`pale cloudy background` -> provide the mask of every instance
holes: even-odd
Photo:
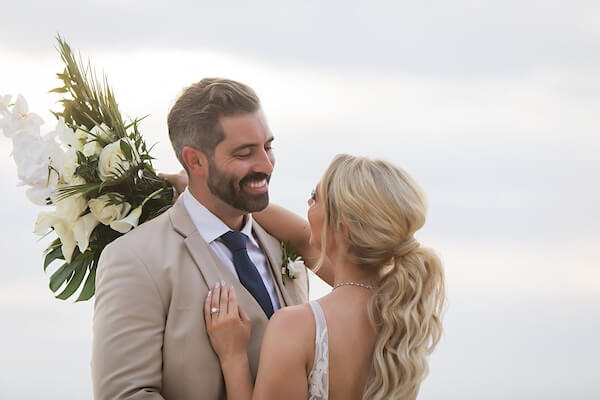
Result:
[[[179,170],[165,131],[168,108],[183,87],[206,76],[223,76],[247,82],[259,92],[276,140],[277,169],[272,181],[272,199],[304,215],[306,197],[333,155],[343,152],[387,158],[406,168],[420,181],[430,198],[429,220],[418,239],[437,249],[445,261],[448,289],[445,335],[431,361],[431,374],[422,386],[420,399],[600,399],[600,344],[600,275],[598,253],[600,238],[600,23],[600,3],[593,1],[456,1],[386,2],[310,1],[206,2],[92,1],[1,2],[0,35],[0,94],[25,94],[33,111],[40,113],[52,128],[49,112],[57,98],[45,93],[58,84],[53,75],[62,69],[52,40],[58,31],[109,77],[124,113],[133,117],[151,113],[141,126],[148,142],[158,142],[156,167],[166,172]],[[39,208],[26,202],[23,189],[18,187],[9,138],[0,137],[0,184],[2,191],[0,250],[3,257],[0,282],[0,399],[91,399],[89,369],[92,305],[53,300],[40,264],[43,245],[30,233]],[[327,290],[316,282],[313,298]]]

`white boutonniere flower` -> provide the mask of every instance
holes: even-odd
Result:
[[[285,286],[286,279],[295,279],[298,277],[305,265],[301,257],[298,256],[294,249],[293,249],[288,245],[284,243],[281,243],[282,255],[282,280]]]

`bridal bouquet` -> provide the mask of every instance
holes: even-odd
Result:
[[[170,185],[158,177],[151,163],[150,151],[138,129],[139,118],[126,124],[121,116],[115,97],[106,80],[99,82],[89,64],[85,67],[80,59],[76,60],[69,46],[62,38],[58,37],[58,49],[66,69],[57,75],[63,85],[49,92],[59,93],[62,110],[52,112],[57,119],[55,130],[41,135],[42,118],[30,112],[26,101],[20,94],[14,101],[10,95],[0,95],[0,128],[13,142],[13,155],[21,184],[28,186],[26,196],[36,204],[49,206],[51,210],[40,212],[33,231],[39,235],[57,235],[45,252],[44,269],[56,261],[61,263],[51,276],[49,286],[54,293],[62,289],[56,297],[63,300],[69,298],[82,286],[76,301],[88,300],[94,295],[96,266],[101,253],[105,246],[133,228],[167,210],[172,204],[173,192]]]

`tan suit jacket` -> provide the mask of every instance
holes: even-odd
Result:
[[[252,296],[220,261],[199,234],[180,198],[169,211],[135,229],[107,246],[101,255],[97,271],[94,317],[93,322],[92,377],[95,399],[170,399],[174,400],[201,399],[225,399],[225,387],[217,356],[212,349],[206,331],[202,307],[208,291],[221,279],[235,286],[239,302],[252,320],[252,332],[248,350],[251,372],[254,380],[256,375],[261,343],[268,320],[259,305]],[[308,297],[308,277],[304,270],[297,279],[282,281],[280,244],[254,221],[253,230],[268,260],[282,307],[306,302]]]

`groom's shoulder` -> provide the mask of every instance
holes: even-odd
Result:
[[[253,229],[256,235],[257,233],[261,239],[269,242],[270,244],[279,243],[279,240],[273,236],[267,231],[254,219],[253,222]]]
[[[156,217],[139,225],[139,226],[120,237],[116,239],[107,246],[103,251],[115,251],[119,252],[124,251],[139,253],[140,255],[151,253],[155,250],[163,247],[169,240],[169,235],[175,235],[179,236],[172,228],[169,216],[169,209],[167,211]]]

